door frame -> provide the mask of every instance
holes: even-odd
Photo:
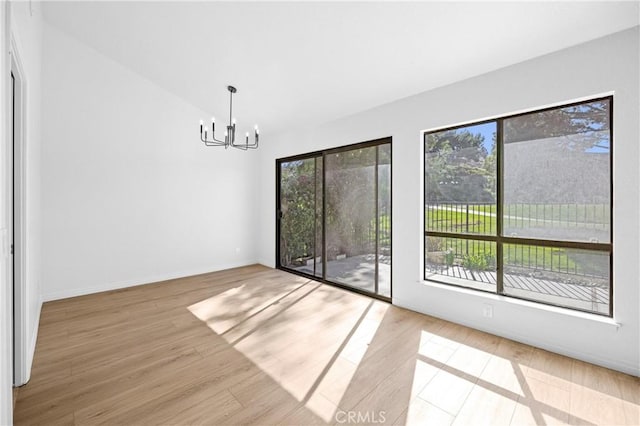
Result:
[[[12,101],[8,116],[11,139],[8,144],[7,167],[8,173],[7,185],[9,229],[9,240],[13,247],[13,255],[9,262],[11,290],[13,304],[12,327],[13,357],[13,386],[22,386],[29,380],[27,361],[26,299],[26,220],[26,196],[25,192],[26,184],[25,162],[26,154],[26,118],[27,84],[23,65],[14,35],[10,34],[10,57],[9,61],[10,71],[9,79],[13,76],[15,84],[15,93],[12,87]]]
[[[391,136],[373,140],[332,148],[291,156],[276,159],[275,164],[276,168],[275,215],[275,249],[276,258],[275,261],[276,268],[281,270],[308,278],[327,284],[391,303],[393,295],[393,281],[391,272],[390,293],[389,297],[357,288],[335,281],[326,278],[326,227],[324,207],[325,181],[325,168],[324,159],[326,155],[349,151],[361,148],[376,147],[380,145],[388,144],[393,148],[393,138]],[[310,159],[312,158],[322,158],[323,162],[322,172],[323,192],[323,206],[322,231],[323,237],[322,254],[323,272],[322,276],[311,275],[285,266],[281,264],[280,238],[281,234],[281,190],[280,186],[281,180],[281,164],[293,161]],[[392,217],[392,193],[391,191],[389,211],[390,216]],[[392,166],[389,178],[392,186],[393,178],[393,168]],[[393,240],[392,236],[393,230],[393,225],[390,234],[390,243],[393,244]],[[375,285],[377,290],[378,284],[378,274],[376,271],[376,281]],[[392,165],[392,151],[390,159]],[[379,238],[379,228],[378,233],[376,240]],[[377,170],[378,164],[375,165]],[[377,206],[378,200],[375,201]],[[391,252],[393,256],[393,248]],[[377,178],[376,185],[378,185]]]

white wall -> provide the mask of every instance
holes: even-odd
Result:
[[[11,6],[11,32],[24,73],[26,104],[25,118],[26,122],[23,144],[24,186],[26,197],[24,204],[25,229],[26,235],[23,243],[26,249],[24,261],[25,267],[23,279],[25,284],[25,312],[23,317],[26,334],[27,357],[24,369],[26,373],[25,379],[28,380],[36,343],[42,299],[41,294],[42,249],[41,170],[42,90],[42,17],[39,3],[13,2]]]
[[[640,376],[639,277],[639,173],[639,55],[639,34],[636,28],[389,104],[312,129],[302,129],[273,137],[274,141],[261,149],[259,218],[260,262],[273,267],[275,262],[275,158],[389,136],[393,137],[393,260],[393,300],[395,304],[629,373]],[[465,290],[423,282],[423,238],[422,211],[423,171],[421,131],[499,116],[612,92],[614,93],[614,319],[620,326],[594,316]],[[481,312],[485,302],[494,305],[494,319],[483,318]]]
[[[199,140],[199,120],[209,118],[212,113],[199,110],[125,67],[51,26],[45,25],[43,124],[47,134],[42,156],[44,234],[43,289],[45,301],[54,299],[255,263],[256,255],[253,221],[256,204],[254,196],[256,153],[205,147]]]
[[[7,229],[9,225],[7,215],[7,205],[8,201],[7,184],[8,173],[6,159],[8,154],[9,128],[4,124],[8,122],[9,112],[10,85],[8,55],[2,54],[0,58],[0,120],[2,124],[0,132],[0,183],[0,282],[0,425],[12,424],[12,355],[11,318],[11,292],[7,270],[9,261],[8,250]],[[8,3],[2,2],[0,6],[0,46],[1,52],[8,52],[9,46]]]

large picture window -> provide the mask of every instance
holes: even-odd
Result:
[[[612,316],[612,279],[611,275],[612,237],[611,215],[612,209],[612,96],[471,124],[424,133],[425,167],[425,279],[605,315]]]

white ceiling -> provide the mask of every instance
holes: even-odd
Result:
[[[382,2],[256,2],[108,2],[47,2],[42,5],[45,20],[194,105],[223,119],[228,115],[228,84],[236,85],[238,92],[234,97],[234,112],[240,124],[259,122],[263,134],[290,126],[315,125],[567,47],[631,27],[639,24],[639,1],[615,2],[414,2],[404,3]]]

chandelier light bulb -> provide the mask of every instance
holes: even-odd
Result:
[[[200,125],[202,126],[204,124],[203,120],[200,120]]]
[[[213,115],[211,118],[211,122],[214,123],[215,123],[215,118]]]

